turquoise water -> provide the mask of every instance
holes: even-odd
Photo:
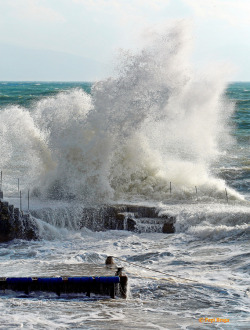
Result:
[[[239,142],[245,143],[249,143],[250,136],[249,132],[250,128],[250,82],[238,82],[230,84],[227,90],[227,96],[236,102],[236,110],[233,119],[236,125],[235,135],[237,136]]]
[[[225,164],[225,168],[221,170],[220,174],[222,178],[226,179],[227,183],[239,191],[246,195],[249,200],[250,184],[250,82],[236,82],[231,84],[230,84],[227,90],[227,97],[235,102],[235,111],[232,117],[232,134],[236,139],[234,146],[228,153],[227,163]]]
[[[74,88],[83,88],[86,92],[90,93],[91,87],[91,83],[85,82],[81,83],[73,82],[0,82],[0,106],[1,108],[8,105],[13,104],[22,106],[27,107],[33,102],[37,101],[43,98],[55,95],[61,91],[65,91]]]

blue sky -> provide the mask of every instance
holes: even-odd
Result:
[[[187,20],[192,28],[193,60],[195,66],[206,65],[206,63],[220,61],[230,63],[235,69],[231,80],[250,81],[250,44],[249,40],[250,30],[250,0],[244,0],[80,0],[0,0],[0,80],[96,80],[112,73],[112,68],[119,48],[136,49],[140,43],[140,37],[146,29],[152,26],[163,25],[171,20]]]

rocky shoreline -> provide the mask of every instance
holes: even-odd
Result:
[[[174,233],[175,229],[174,225],[176,220],[173,217],[165,215],[159,215],[158,210],[154,207],[130,205],[103,205],[96,207],[82,208],[82,217],[78,225],[79,229],[85,227],[94,231],[113,230],[125,230],[137,232],[142,232],[141,228],[153,226],[157,232],[168,233]],[[33,216],[33,212],[25,214],[17,208],[5,201],[0,201],[0,242],[7,242],[16,239],[35,240],[39,239],[39,235],[38,224]]]
[[[6,242],[15,239],[36,240],[39,238],[38,234],[37,225],[36,223],[29,214],[24,214],[17,208],[5,201],[0,201],[0,242]]]

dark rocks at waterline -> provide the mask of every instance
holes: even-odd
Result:
[[[15,208],[7,202],[0,201],[0,242],[6,242],[15,239],[35,240],[39,238],[37,233],[38,231],[37,225],[31,217],[27,214],[23,215],[18,208]]]
[[[163,227],[162,228],[162,232],[165,233],[174,233],[175,231],[174,223],[164,223]]]

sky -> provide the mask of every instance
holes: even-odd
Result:
[[[92,81],[100,79],[112,74],[115,61],[120,49],[129,49],[136,50],[140,44],[140,38],[149,28],[165,24],[174,20],[181,21],[186,20],[191,27],[193,48],[192,59],[195,66],[205,65],[210,62],[228,62],[234,69],[231,81],[250,81],[250,44],[249,40],[250,32],[250,0],[244,0],[0,0],[0,81]]]

